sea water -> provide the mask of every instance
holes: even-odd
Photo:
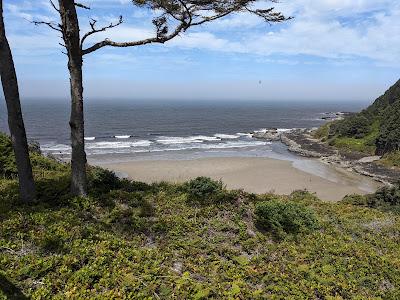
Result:
[[[98,101],[94,99],[85,104],[85,129],[86,151],[90,162],[107,162],[143,159],[184,159],[225,156],[268,157],[293,160],[294,156],[288,152],[285,146],[280,143],[254,139],[249,133],[269,128],[285,129],[318,127],[326,122],[321,118],[328,112],[350,111],[355,112],[360,110],[368,103],[358,102],[340,102],[334,103],[322,101],[318,102],[280,101],[259,102],[247,101],[224,102],[214,101],[120,101],[113,99]],[[24,118],[29,140],[34,140],[40,143],[42,151],[67,160],[71,152],[69,136],[69,100],[49,100],[31,99],[23,103]],[[6,112],[2,102],[0,117],[0,131],[7,131]]]

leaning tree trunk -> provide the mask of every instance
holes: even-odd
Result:
[[[8,121],[10,134],[15,155],[18,173],[20,197],[22,201],[29,203],[35,201],[35,186],[32,173],[32,169],[29,154],[28,146],[21,108],[20,101],[17,78],[12,55],[10,47],[6,37],[3,17],[2,0],[0,0],[0,75],[8,113]]]
[[[70,75],[71,105],[70,125],[71,133],[71,144],[72,148],[71,167],[72,171],[71,194],[78,196],[86,196],[87,190],[86,163],[87,164],[84,141],[84,123],[83,100],[82,53],[80,47],[80,40],[79,25],[75,5],[73,0],[59,0],[59,8],[62,24],[63,37],[67,51],[68,57],[68,67]]]

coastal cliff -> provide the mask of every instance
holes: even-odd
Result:
[[[330,164],[335,164],[339,166],[373,178],[378,181],[389,184],[398,182],[400,177],[400,79],[367,108],[359,113],[325,113],[331,116],[338,116],[335,120],[331,121],[317,129],[297,129],[285,131],[279,131],[275,129],[270,129],[260,133],[255,133],[252,137],[276,141],[280,141],[288,146],[288,150],[302,156],[316,158]],[[323,118],[328,120],[331,118]]]

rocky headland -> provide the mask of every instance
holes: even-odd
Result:
[[[286,145],[289,151],[304,157],[315,158],[325,163],[349,170],[372,178],[377,181],[390,185],[398,181],[400,177],[400,170],[397,168],[388,168],[376,162],[381,158],[378,156],[368,156],[362,153],[345,151],[333,147],[317,139],[313,135],[314,129],[303,129],[281,130],[272,128],[257,132],[252,133],[253,138],[262,139],[270,141],[279,141]]]

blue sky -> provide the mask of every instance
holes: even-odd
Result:
[[[165,45],[155,45],[124,49],[106,48],[86,56],[84,64],[85,96],[91,99],[175,99],[192,101],[201,100],[259,100],[372,101],[400,77],[400,1],[378,0],[283,0],[274,7],[295,18],[287,23],[270,26],[257,17],[246,14],[237,14],[214,23],[193,29]],[[47,28],[33,25],[28,20],[58,21],[57,15],[46,0],[4,0],[6,28],[13,51],[20,83],[21,94],[25,98],[45,98],[60,99],[68,97],[68,77],[65,56],[61,52],[59,35]],[[122,14],[125,22],[120,27],[94,37],[88,43],[107,38],[119,41],[129,41],[154,36],[154,30],[151,23],[152,12],[133,6],[129,0],[81,0],[92,8],[88,13],[79,9],[82,34],[87,30],[90,17],[98,19],[99,24],[106,24]],[[261,6],[271,6],[270,2],[260,2]]]

